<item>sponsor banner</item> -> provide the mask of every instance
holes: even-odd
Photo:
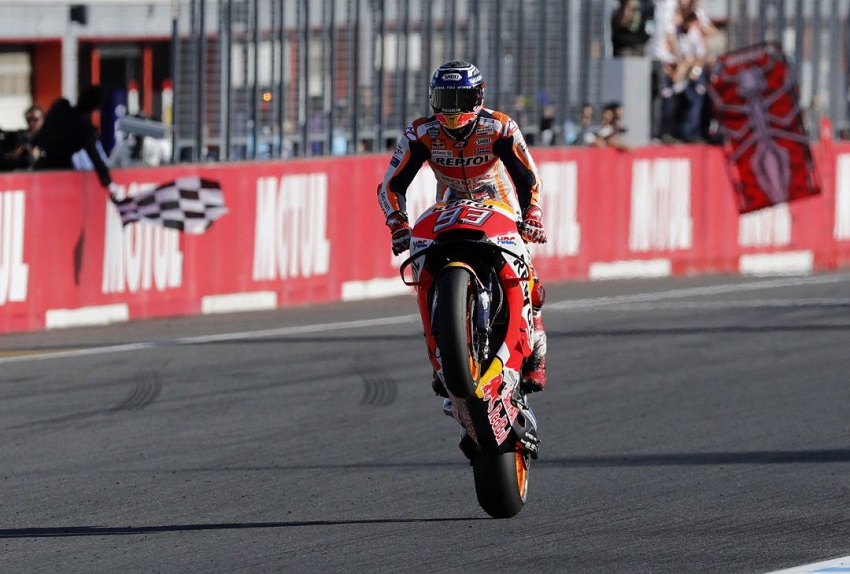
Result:
[[[833,225],[834,238],[838,241],[850,241],[850,153],[838,155],[837,160],[835,190],[835,217]]]
[[[389,234],[374,191],[392,157],[391,153],[340,158],[116,170],[113,175],[125,197],[147,193],[162,182],[192,177],[218,182],[228,211],[202,234],[192,235],[142,222],[123,225],[118,211],[91,173],[0,173],[0,333],[181,315],[271,309],[276,307],[409,294],[397,270],[405,256],[392,256]],[[814,148],[816,161],[830,167],[823,194],[743,216],[738,213],[722,149],[706,146],[647,147],[628,154],[609,149],[543,148],[532,150],[543,181],[542,202],[549,243],[532,246],[533,261],[543,282],[703,273],[792,273],[850,265],[850,144],[836,142]],[[425,165],[408,189],[407,202],[411,222],[436,200],[436,184],[430,169]]]
[[[0,192],[0,230],[2,234],[0,238],[0,254],[2,254],[2,265],[0,265],[0,305],[13,302],[21,302],[25,301],[28,289],[29,267],[24,261],[23,255],[25,220],[25,193],[20,190]]]

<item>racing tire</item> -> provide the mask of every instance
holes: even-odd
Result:
[[[461,267],[449,267],[442,272],[439,279],[437,295],[438,321],[439,330],[438,341],[444,378],[446,387],[453,396],[463,399],[474,396],[478,378],[480,374],[480,365],[475,361],[472,351],[474,316],[476,305],[475,279],[468,270]]]
[[[529,458],[521,450],[492,455],[482,452],[475,455],[472,460],[477,498],[480,506],[490,517],[502,519],[514,517],[524,506],[527,498],[528,482]]]

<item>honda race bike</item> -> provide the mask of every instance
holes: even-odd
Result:
[[[465,430],[459,446],[471,463],[478,503],[490,516],[498,518],[510,518],[522,510],[527,498],[530,461],[537,458],[539,445],[536,419],[520,386],[523,363],[532,352],[533,330],[531,295],[534,281],[527,249],[518,232],[515,213],[511,206],[496,200],[461,200],[436,203],[419,217],[412,230],[410,257],[402,263],[400,271],[405,284],[415,286],[431,363],[451,402],[451,414]]]

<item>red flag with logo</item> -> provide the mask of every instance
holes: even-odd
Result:
[[[781,203],[819,194],[820,187],[811,152],[799,101],[798,88],[793,69],[785,58],[780,46],[768,43],[728,53],[720,57],[711,70],[710,91],[715,115],[724,138],[728,168],[737,194],[739,213],[746,213]]]

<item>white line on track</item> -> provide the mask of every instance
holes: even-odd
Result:
[[[687,288],[640,294],[563,301],[545,305],[547,311],[571,312],[594,309],[610,309],[637,308],[641,305],[648,306],[643,308],[690,308],[751,307],[789,307],[819,305],[850,305],[850,299],[793,299],[726,302],[695,302],[659,303],[667,300],[740,292],[818,284],[826,284],[850,281],[850,273],[798,278],[789,278],[734,284],[725,284],[707,287]],[[376,319],[329,323],[181,338],[169,340],[161,340],[52,352],[43,352],[0,358],[0,364],[143,350],[171,346],[200,344],[214,342],[265,338],[341,330],[393,325],[419,322],[418,313]]]
[[[821,298],[801,298],[799,299],[772,299],[709,301],[658,301],[636,302],[608,302],[603,306],[591,306],[584,304],[573,306],[561,306],[555,310],[564,312],[633,311],[664,310],[703,310],[741,308],[789,308],[812,307],[831,307],[850,306],[850,299],[846,298],[837,299]],[[547,306],[543,309],[549,310]]]
[[[546,305],[545,310],[575,310],[581,308],[608,307],[614,305],[618,305],[649,302],[692,297],[716,295],[722,294],[809,285],[838,283],[850,281],[850,274],[836,274],[830,275],[781,279],[735,284],[724,284],[705,287],[685,288],[658,292],[564,301]]]
[[[171,346],[199,344],[222,341],[256,339],[312,333],[317,333],[344,329],[363,328],[416,322],[420,317],[416,314],[377,319],[309,325],[263,330],[238,332],[213,335],[189,337],[167,340],[162,340],[95,347],[65,351],[47,352],[37,354],[0,358],[0,364],[59,358],[75,357],[111,353],[144,350]]]
[[[800,574],[831,573],[850,573],[850,556],[841,558],[805,565],[779,571],[770,572],[766,574]]]

